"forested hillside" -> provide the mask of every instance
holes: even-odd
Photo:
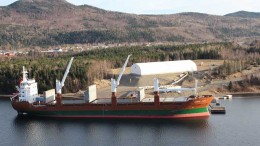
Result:
[[[238,47],[230,43],[212,43],[208,44],[180,45],[165,45],[146,47],[147,46],[139,47],[132,47],[99,49],[88,51],[73,55],[75,58],[68,76],[65,83],[64,92],[75,92],[79,90],[85,90],[88,85],[93,84],[94,80],[109,79],[114,76],[109,72],[111,68],[117,68],[122,66],[128,54],[133,54],[129,61],[128,66],[130,66],[134,63],[142,62],[161,61],[166,61],[186,59],[224,59],[225,61],[224,65],[218,69],[218,75],[228,75],[232,73],[240,71],[248,67],[246,66],[253,62],[260,64],[260,57],[259,52],[252,51],[252,48],[247,50]],[[66,66],[71,56],[72,55],[67,55],[55,57],[44,57],[33,55],[34,56],[29,56],[10,58],[1,58],[0,65],[0,76],[1,80],[0,85],[0,93],[5,93],[9,94],[15,92],[15,88],[21,75],[22,66],[25,66],[29,72],[29,78],[35,78],[38,82],[39,92],[53,88],[55,79],[62,79]],[[255,48],[255,50],[259,50],[259,48]]]
[[[187,43],[231,41],[246,38],[253,38],[255,39],[260,37],[260,21],[259,17],[232,17],[235,15],[219,16],[196,13],[184,13],[168,15],[140,15],[130,14],[108,11],[85,5],[81,6],[76,6],[71,4],[64,0],[20,0],[6,7],[0,7],[0,47],[5,48],[15,48],[39,46],[41,47],[68,44],[88,44],[107,43],[111,44],[120,43],[145,42],[176,42]]]
[[[237,11],[239,12],[231,13],[224,16],[228,16],[235,17],[250,18],[260,18],[260,12],[253,12],[241,11]]]

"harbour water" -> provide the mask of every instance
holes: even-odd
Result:
[[[231,100],[220,100],[220,105],[226,107],[226,114],[213,115],[206,119],[201,119],[193,120],[189,119],[183,120],[140,120],[132,119],[116,120],[98,119],[94,120],[86,119],[58,119],[44,118],[18,117],[16,112],[12,108],[8,99],[0,99],[0,145],[3,146],[17,145],[21,146],[48,145],[62,146],[66,145],[73,146],[81,146],[85,145],[90,146],[143,146],[161,145],[165,146],[180,145],[184,146],[186,145],[199,146],[236,145],[249,146],[260,145],[260,96],[251,96],[249,97],[235,97]]]

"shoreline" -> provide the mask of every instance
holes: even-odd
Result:
[[[260,98],[260,92],[229,92],[231,93],[218,94],[220,93],[214,95],[216,96],[213,97],[219,97],[217,98],[222,97],[226,95],[232,95],[233,98],[240,97],[244,97],[255,96],[259,96]]]
[[[0,95],[0,99],[3,99],[12,97],[14,95]]]
[[[255,95],[259,95],[260,97],[260,92],[239,92],[235,93],[229,93],[233,96],[242,96]]]

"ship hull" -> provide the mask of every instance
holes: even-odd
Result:
[[[208,106],[210,103],[213,97],[210,96],[205,98],[200,98],[183,102],[174,102],[160,103],[158,106],[153,103],[144,103],[122,104],[113,105],[111,104],[77,104],[55,105],[43,105],[39,106],[30,104],[26,102],[12,102],[13,107],[18,113],[30,115],[35,116],[49,117],[70,118],[152,118],[156,119],[160,118],[164,119],[169,118],[184,118],[207,117],[210,115],[208,110]]]
[[[177,112],[161,110],[162,111],[119,111],[121,112],[116,111],[112,111],[108,112],[100,113],[100,111],[90,111],[92,112],[86,111],[77,111],[73,112],[69,111],[57,112],[45,112],[41,111],[37,112],[28,112],[27,114],[31,115],[49,117],[69,118],[143,118],[156,119],[160,118],[164,119],[171,118],[183,118],[202,117],[206,117],[210,115],[208,109],[209,108],[200,108],[202,109],[189,110],[185,110]]]

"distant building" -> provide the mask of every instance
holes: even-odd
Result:
[[[60,48],[55,48],[57,49],[53,49],[53,52],[62,52],[64,51]]]
[[[59,53],[64,51],[60,48],[56,48],[52,50],[42,51],[40,52],[42,53]]]
[[[3,55],[8,56],[15,56],[17,54],[14,52],[7,52]]]

